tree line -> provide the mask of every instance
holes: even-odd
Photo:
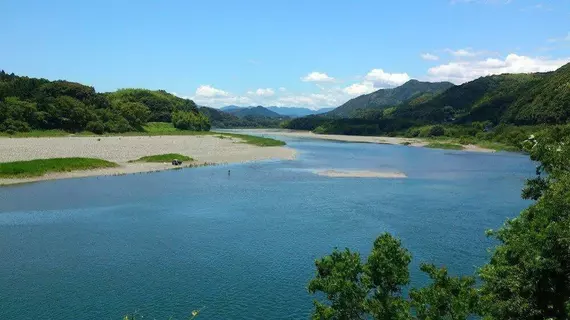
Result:
[[[376,239],[371,252],[364,261],[359,253],[348,250],[335,250],[332,254],[316,260],[316,274],[307,287],[311,293],[319,293],[319,298],[314,301],[313,319],[342,319],[461,320],[474,319],[478,317],[489,320],[535,320],[554,319],[561,320],[570,318],[570,147],[570,129],[566,127],[557,127],[529,137],[523,143],[532,160],[538,163],[535,178],[528,180],[521,197],[535,201],[517,217],[509,220],[497,231],[489,230],[487,234],[498,241],[498,245],[492,249],[490,260],[474,275],[450,276],[446,267],[439,268],[432,264],[423,264],[420,269],[430,277],[430,284],[420,288],[410,288],[409,266],[412,254],[403,247],[401,241],[388,234],[383,234]]]
[[[88,131],[99,134],[107,132],[116,133],[131,131],[141,131],[144,124],[150,121],[163,122],[172,122],[174,126],[181,129],[202,131],[211,129],[209,119],[200,113],[196,105],[192,100],[179,98],[162,90],[155,91],[143,89],[123,89],[108,93],[97,93],[93,87],[61,80],[53,81],[42,79],[23,77],[0,71],[0,131],[10,133],[38,130],[58,129],[73,132]]]

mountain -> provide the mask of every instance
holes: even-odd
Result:
[[[175,96],[163,90],[129,89],[121,89],[114,92],[102,93],[96,92],[94,88],[78,83],[61,80],[52,81],[45,79],[32,78],[10,74],[0,69],[0,131],[12,133],[34,130],[60,129],[71,132],[86,131],[97,133],[102,133],[106,132],[117,133],[137,130],[141,132],[145,123],[149,121],[171,122],[174,112],[179,116],[187,117],[185,124],[192,125],[200,125],[195,130],[210,130],[205,118],[199,113],[197,107],[193,101]]]
[[[490,121],[494,123],[504,123],[523,124],[523,121],[519,121],[517,116],[525,103],[517,103],[524,96],[535,96],[532,92],[537,85],[542,83],[551,75],[547,73],[537,73],[535,74],[506,74],[483,77],[461,85],[453,87],[439,95],[435,96],[428,100],[417,104],[407,103],[395,109],[392,115],[395,118],[402,118],[431,123],[442,123],[446,122],[467,123],[478,121]],[[544,123],[538,119],[530,120],[526,124]]]
[[[230,106],[226,106],[219,109],[226,112],[228,112],[244,108],[245,107],[242,107],[234,105],[228,105]]]
[[[526,134],[523,126],[563,125],[570,123],[570,63],[553,72],[521,74],[505,74],[482,77],[458,86],[453,86],[438,94],[430,92],[414,95],[409,99],[391,108],[370,108],[354,112],[349,116],[342,117],[309,116],[288,121],[284,126],[291,129],[313,130],[319,133],[351,134],[358,135],[409,134],[427,134],[425,129],[435,125],[445,125],[445,136],[466,137],[486,137],[492,140],[493,136],[486,136],[487,131],[480,128],[496,127],[500,128],[497,139],[502,139],[518,147]],[[504,127],[511,127],[506,132]]]
[[[395,118],[403,118],[430,123],[443,123],[452,122],[457,124],[489,121],[495,124],[501,123],[519,125],[556,124],[562,124],[570,121],[570,62],[554,72],[522,74],[505,74],[482,77],[462,85],[453,87],[441,94],[421,103],[414,105],[408,103],[396,109],[391,115]]]
[[[230,113],[240,118],[249,117],[253,117],[276,118],[282,118],[283,116],[262,106],[256,106],[258,107],[237,108],[233,108],[222,110]]]
[[[556,123],[562,123],[570,121],[570,62],[564,66],[553,72],[545,75],[542,80],[528,90],[524,90],[520,96],[506,113],[504,118],[509,121],[520,124],[545,123],[551,124]]]
[[[292,118],[301,117],[312,115],[322,114],[333,110],[335,108],[322,108],[317,110],[313,110],[308,108],[298,107],[279,107],[275,106],[265,107],[260,106],[256,107],[242,107],[233,105],[229,105],[221,108],[219,110],[230,113],[243,116],[248,115],[272,117],[277,117],[273,114],[270,114],[264,111],[259,110],[257,111],[243,111],[245,110],[257,108],[261,107],[274,112],[281,116],[288,117]]]
[[[451,82],[439,82],[435,83],[427,82],[421,82],[417,80],[411,80],[398,87],[389,89],[381,89],[375,92],[354,98],[337,108],[327,113],[326,116],[343,117],[351,117],[354,112],[359,109],[380,108],[385,108],[398,105],[408,100],[419,97],[423,95],[435,95],[444,91],[454,86]]]
[[[242,118],[228,112],[213,108],[205,107],[200,107],[199,111],[207,116],[214,128],[275,128],[279,127],[281,120],[280,118],[273,118],[261,116],[246,116]]]
[[[266,108],[283,116],[294,117],[301,117],[305,116],[325,113],[334,109],[335,108],[324,108],[316,110],[312,110],[308,108],[296,107],[283,107],[271,106]]]

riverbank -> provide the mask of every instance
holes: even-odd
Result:
[[[13,138],[0,138],[0,162],[9,162],[42,159],[76,157],[101,159],[117,163],[118,167],[79,171],[51,173],[37,177],[15,178],[0,178],[0,185],[6,185],[47,180],[96,176],[119,175],[158,171],[179,168],[267,160],[289,160],[295,158],[295,150],[281,146],[274,146],[264,147],[243,143],[245,141],[237,136],[223,135],[193,135],[173,136],[133,136],[67,137]],[[180,166],[174,166],[170,163],[130,162],[142,157],[167,153],[178,153],[192,157],[195,161],[185,162]]]
[[[304,138],[319,139],[337,141],[363,143],[391,144],[394,145],[407,145],[413,147],[429,147],[433,141],[417,138],[392,137],[370,136],[332,135],[334,134],[316,134],[309,131],[305,131],[282,129],[248,129],[243,132],[250,132],[259,135],[276,135],[297,138]],[[463,151],[477,152],[495,152],[495,150],[471,144],[461,146]]]

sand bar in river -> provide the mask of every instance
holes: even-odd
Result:
[[[117,163],[120,167],[112,168],[49,174],[39,177],[8,179],[0,179],[0,185],[22,183],[35,181],[92,176],[111,175],[116,175],[164,170],[175,168],[169,163],[129,163],[129,161],[138,159],[144,156],[171,153],[176,153],[192,157],[196,161],[184,163],[183,166],[193,166],[207,164],[217,164],[236,163],[263,160],[286,160],[295,158],[295,150],[287,147],[260,147],[243,143],[239,138],[232,138],[226,137],[222,139],[212,135],[199,135],[197,136],[133,136],[67,137],[23,138],[0,138],[0,162],[6,162],[53,158],[72,157],[82,157],[103,159]]]

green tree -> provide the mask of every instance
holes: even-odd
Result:
[[[427,320],[465,320],[476,314],[478,307],[478,298],[474,277],[450,277],[445,268],[438,269],[432,265],[422,265],[421,270],[429,275],[432,281],[427,287],[410,290],[410,299],[406,299],[403,294],[403,288],[409,284],[409,265],[411,261],[411,255],[401,244],[399,240],[387,233],[380,236],[375,240],[372,251],[364,264],[359,254],[346,249],[344,251],[334,250],[332,254],[315,261],[317,272],[315,278],[310,281],[308,287],[310,294],[322,293],[328,302],[314,301],[315,308],[312,319],[350,320],[354,319]]]
[[[409,303],[402,297],[402,287],[409,283],[409,265],[411,261],[411,255],[406,249],[401,246],[401,242],[397,239],[386,233],[377,238],[374,243],[372,251],[365,265],[365,282],[366,288],[369,293],[368,297],[365,303],[367,311],[376,319],[389,319],[400,320],[410,319]]]
[[[433,126],[429,129],[428,136],[443,136],[445,133],[445,129],[443,126],[439,125],[434,125],[436,126]]]
[[[93,120],[96,120],[96,116],[94,112],[85,105],[85,104],[78,100],[69,96],[60,96],[55,99],[52,110],[55,109],[57,119],[58,119],[60,127],[66,130],[75,131],[79,131],[85,129],[87,123]]]
[[[520,216],[510,220],[498,231],[489,233],[500,242],[493,252],[490,262],[479,271],[483,284],[481,289],[484,314],[490,319],[568,319],[570,315],[570,152],[569,146],[570,138],[568,129],[549,130],[539,137],[532,136],[524,143],[532,159],[540,162],[537,172],[538,178],[529,181],[523,195],[537,200],[534,204],[522,212]]]
[[[315,309],[312,319],[329,319],[333,320],[356,319],[364,319],[366,314],[365,307],[365,301],[368,291],[362,281],[363,273],[364,269],[359,255],[347,249],[343,251],[334,250],[332,254],[324,257],[316,261],[317,275],[309,284],[308,289],[310,293],[323,292],[330,303],[326,304],[315,300],[314,303]]]
[[[458,320],[467,319],[472,315],[477,313],[479,309],[479,300],[478,293],[475,287],[475,277],[450,277],[445,268],[438,268],[431,264],[422,264],[420,268],[423,272],[427,273],[432,281],[428,286],[418,289],[411,289],[410,294],[411,301],[417,320],[433,320],[437,319]]]
[[[6,97],[2,103],[0,100],[0,122],[10,119],[17,121],[29,123],[35,123],[35,114],[37,111],[37,104],[32,102],[23,101],[16,97]]]
[[[149,119],[151,114],[149,108],[144,105],[144,104],[136,102],[126,102],[118,105],[118,109],[120,114],[127,120],[130,125],[135,128],[139,128],[146,123]]]
[[[183,130],[202,131],[206,131],[210,130],[210,122],[207,116],[199,112],[174,111],[172,115],[172,120],[173,126],[179,129]]]

